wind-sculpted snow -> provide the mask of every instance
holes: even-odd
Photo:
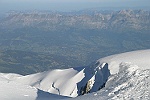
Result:
[[[127,62],[141,67],[138,68],[143,69],[150,69],[150,50],[138,50],[140,51],[125,52],[127,53],[118,54],[106,57],[98,60],[98,62],[103,63],[108,63],[111,75],[112,74],[114,74],[119,72],[119,65],[124,62]]]
[[[104,64],[97,66],[81,67],[77,68],[73,68],[61,70],[57,70],[49,71],[41,73],[30,75],[20,77],[15,79],[17,82],[35,87],[41,90],[51,93],[59,95],[71,97],[75,97],[83,94],[97,91],[104,86],[110,74],[109,70],[108,69],[108,64],[105,64],[104,62]]]
[[[108,68],[108,64],[107,63],[103,63],[103,64],[96,66],[94,66],[86,67],[84,70],[85,77],[78,83],[77,82],[78,95],[82,95],[86,93],[88,93],[95,92],[99,90],[103,87],[104,87],[107,80],[110,75],[110,72]]]
[[[38,94],[39,90],[43,92],[44,96],[48,91],[49,93],[63,96],[72,97],[76,97],[83,94],[95,92],[101,89],[105,84],[107,80],[110,75],[110,72],[108,68],[108,64],[106,63],[104,63],[100,65],[83,67],[73,68],[61,70],[59,69],[51,71],[47,71],[40,73],[24,76],[19,75],[15,74],[1,74],[5,80],[6,79],[9,83],[13,83],[13,82],[17,83],[15,88],[19,87],[17,88],[21,87],[17,85],[18,83],[23,85],[21,86],[35,87],[33,89],[29,90],[35,94],[32,96],[38,97]],[[16,84],[12,84],[10,85],[14,85]],[[24,89],[24,88],[25,87],[21,88]],[[24,94],[25,96],[27,95],[25,94]],[[19,89],[18,91],[20,91]],[[28,95],[29,97],[29,94]]]
[[[131,63],[121,63],[119,66],[119,72],[113,75],[111,75],[106,83],[105,87],[99,91],[85,96],[81,96],[77,98],[73,99],[76,100],[95,100],[150,100],[150,69],[145,69],[143,70],[136,65],[132,65]]]
[[[69,97],[76,97],[75,100],[92,100],[90,99],[99,100],[131,100],[129,99],[138,100],[149,100],[150,98],[150,50],[143,50],[141,51],[137,51],[120,54],[107,57],[100,59],[94,63],[86,67],[80,67],[61,70],[60,69],[49,71],[47,71],[40,73],[24,76],[19,75],[15,74],[7,74],[1,73],[0,76],[0,98],[2,98],[2,100],[8,100],[11,98],[17,99],[24,98],[22,99],[36,100],[34,99],[40,100],[44,98],[45,99],[54,99],[52,100],[61,99],[74,99]],[[91,93],[87,95],[85,95],[87,93]],[[10,92],[13,91],[15,92]]]
[[[126,100],[129,99],[134,98],[132,99],[139,100],[149,100],[150,98],[150,69],[144,70],[139,69],[138,66],[130,64],[126,63],[128,64],[124,64],[120,65],[120,69],[119,73],[111,77],[111,78],[108,83],[108,86],[105,87],[108,87],[108,90],[113,90],[108,93],[108,96],[115,100],[126,99]],[[112,83],[113,81],[113,85]]]

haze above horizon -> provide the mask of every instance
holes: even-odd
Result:
[[[79,10],[93,8],[108,8],[106,7],[115,8],[135,8],[144,9],[142,8],[150,9],[150,0],[81,0],[83,1],[79,0],[47,0],[0,0],[0,12],[6,12],[12,10],[20,10],[18,11],[27,10],[44,10],[61,11],[68,11]]]

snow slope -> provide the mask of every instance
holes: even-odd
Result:
[[[93,100],[91,99],[98,100],[150,100],[150,50],[139,50],[141,51],[136,51],[119,54],[114,55],[103,58],[98,60],[97,63],[98,65],[102,63],[108,63],[108,68],[110,71],[111,75],[110,75],[108,80],[106,83],[105,87],[98,91],[93,93],[75,98],[73,99],[76,100]]]
[[[103,65],[92,67],[85,67],[73,68],[61,70],[59,69],[51,71],[47,71],[40,73],[25,76],[15,75],[14,74],[8,75],[9,74],[2,75],[10,81],[14,81],[18,83],[34,87],[43,91],[45,91],[54,94],[71,97],[75,97],[83,94],[89,92],[94,92],[100,89],[107,80],[110,74],[108,69],[108,65],[106,64],[101,64]],[[8,77],[11,76],[13,77]]]
[[[119,72],[119,68],[120,68],[119,66],[120,64],[125,62],[133,64],[139,66],[139,68],[144,69],[142,70],[146,69],[150,69],[150,50],[138,50],[140,51],[125,52],[127,53],[118,54],[106,57],[98,60],[99,63],[108,63],[111,74],[114,74]]]
[[[0,96],[1,100],[9,100],[13,98],[13,99],[18,100],[21,98],[21,100],[26,100],[26,99],[30,100],[53,99],[53,100],[58,99],[66,99],[85,100],[85,99],[89,100],[93,99],[96,100],[127,100],[133,99],[134,100],[149,100],[150,98],[150,50],[142,50],[140,51],[136,51],[119,54],[106,57],[98,60],[94,63],[86,67],[71,68],[62,70],[58,69],[57,70],[47,71],[30,75],[24,76],[16,74],[8,74],[0,73]],[[89,93],[91,94],[84,95],[82,94],[87,94],[85,93]],[[70,97],[77,97],[75,98],[68,98]]]
[[[69,98],[67,97],[61,96],[53,94],[47,93],[49,92],[45,92],[29,85],[27,85],[20,83],[16,81],[14,81],[15,79],[23,77],[23,76],[16,74],[9,73],[9,74],[0,73],[0,100],[42,100],[40,99],[44,100],[48,100],[50,98],[55,100],[60,99]]]

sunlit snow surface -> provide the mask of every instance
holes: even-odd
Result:
[[[114,55],[100,59],[94,63],[86,67],[72,68],[68,69],[60,70],[47,71],[40,73],[24,76],[19,75],[15,74],[8,74],[0,73],[0,100],[50,100],[65,99],[72,100],[70,99],[81,100],[150,100],[150,50],[143,50],[141,51],[136,51],[120,54]],[[85,93],[89,93],[90,94],[85,94]]]

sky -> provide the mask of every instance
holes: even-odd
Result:
[[[0,0],[0,12],[6,12],[10,10],[20,10],[18,11],[27,10],[44,10],[61,11],[65,11],[80,10],[90,8],[107,7],[138,7],[146,7],[150,8],[150,0]]]

